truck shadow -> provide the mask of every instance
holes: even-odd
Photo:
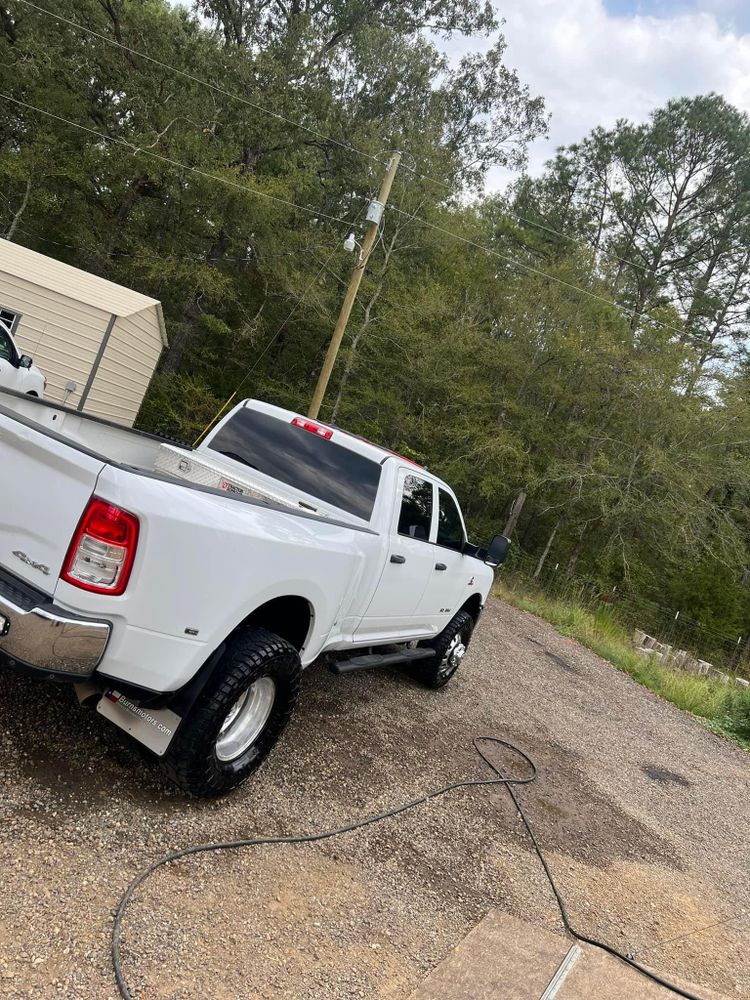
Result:
[[[122,801],[161,814],[184,809],[215,808],[215,803],[191,799],[162,776],[155,759],[93,710],[80,705],[71,686],[44,683],[6,671],[0,671],[0,736],[6,781],[12,783],[16,773],[25,783],[32,782],[38,795],[50,794],[63,806],[73,805],[80,811],[100,808],[105,802]],[[321,719],[340,719],[351,707],[353,693],[360,712],[370,704],[382,701],[385,686],[414,687],[413,680],[395,671],[351,678],[335,678],[321,660],[305,670],[301,697],[290,725],[270,760],[293,741],[302,740],[307,750],[321,739]],[[243,796],[244,789],[240,789],[221,802]]]

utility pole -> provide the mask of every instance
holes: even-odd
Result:
[[[336,325],[328,348],[307,415],[311,418],[317,418],[347,325],[367,263],[376,239],[383,213],[401,157],[401,153],[397,152],[392,155],[381,183],[377,199],[371,202],[367,214],[368,224],[358,261],[353,270]]]

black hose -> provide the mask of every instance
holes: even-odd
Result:
[[[573,938],[602,950],[620,960],[659,985],[688,1000],[701,1000],[701,998],[671,983],[638,963],[634,959],[610,946],[575,930],[570,921],[566,907],[540,845],[512,786],[529,784],[535,780],[538,772],[533,760],[522,750],[509,742],[494,736],[484,736],[473,739],[473,744],[477,752],[493,772],[496,777],[484,779],[468,779],[444,785],[408,802],[385,811],[324,832],[282,837],[261,837],[196,845],[169,853],[142,870],[132,881],[121,897],[115,915],[112,932],[112,960],[117,986],[123,1000],[135,1000],[127,984],[122,969],[121,943],[122,923],[125,912],[136,890],[158,869],[171,862],[187,856],[201,853],[275,844],[299,844],[320,841],[360,829],[397,815],[456,789],[480,786],[504,785],[507,790],[524,825],[543,868],[557,903],[564,927]],[[482,749],[481,743],[489,743],[505,747],[519,756],[532,770],[527,777],[505,777]]]

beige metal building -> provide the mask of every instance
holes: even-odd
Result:
[[[163,348],[168,346],[161,302],[0,238],[0,314],[22,352],[29,355],[47,378],[46,398],[125,425],[133,424]]]

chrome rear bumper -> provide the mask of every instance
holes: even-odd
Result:
[[[54,605],[49,599],[0,569],[0,657],[11,667],[29,668],[46,674],[51,678],[77,680],[89,677],[101,660],[109,638],[111,626],[108,622],[80,618]]]

